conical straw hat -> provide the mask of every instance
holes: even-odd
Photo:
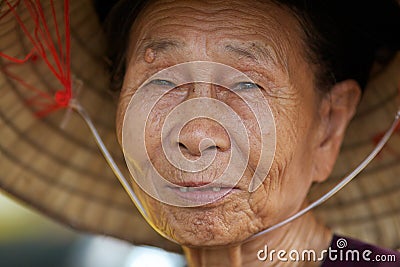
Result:
[[[73,114],[69,116],[65,109],[56,111],[41,118],[37,117],[38,108],[27,101],[32,93],[24,84],[9,75],[15,73],[25,82],[45,92],[50,92],[61,86],[39,58],[23,64],[10,64],[0,57],[0,96],[0,187],[11,195],[48,216],[79,230],[116,237],[137,244],[148,244],[176,251],[176,246],[158,235],[144,221],[103,159],[87,128],[81,119]],[[400,246],[400,135],[396,134],[379,156],[359,177],[328,202],[317,210],[318,216],[340,233],[389,247]],[[71,68],[73,76],[83,84],[78,96],[79,101],[88,111],[106,144],[121,168],[125,169],[122,155],[115,136],[115,116],[116,102],[108,90],[108,76],[104,66],[104,41],[101,28],[90,0],[71,0],[70,7],[71,29]],[[331,178],[324,184],[316,185],[310,193],[310,198],[316,198],[333,186],[341,177],[357,165],[373,148],[381,133],[387,129],[394,117],[397,105],[395,99],[400,71],[400,56],[388,68],[379,74],[370,82],[356,116],[349,128],[339,159]],[[30,51],[31,46],[4,2],[0,0],[0,52],[23,59]],[[16,5],[19,15],[28,26],[31,22],[28,10],[18,1],[7,1]],[[62,25],[63,1],[54,1],[58,23]],[[51,2],[43,1],[44,13],[48,19],[52,19]],[[54,26],[49,24],[53,39],[57,39]],[[60,128],[62,121],[66,121],[65,128]]]

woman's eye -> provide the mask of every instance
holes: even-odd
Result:
[[[240,83],[236,83],[233,87],[232,90],[245,90],[258,88],[260,87],[256,84],[251,82],[238,82]]]
[[[162,86],[173,87],[177,86],[174,83],[167,80],[160,79],[157,79],[150,81],[149,84],[157,85]]]

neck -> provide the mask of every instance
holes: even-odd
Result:
[[[308,213],[289,224],[264,235],[247,242],[238,245],[214,248],[195,248],[183,247],[188,262],[188,266],[193,267],[234,266],[232,267],[243,266],[247,266],[251,267],[262,266],[320,266],[322,261],[311,262],[301,261],[291,261],[289,258],[289,252],[293,250],[297,250],[301,256],[302,250],[314,250],[318,258],[321,254],[321,251],[328,248],[331,242],[332,234],[329,229],[316,221],[312,213]],[[284,250],[288,254],[281,256],[290,260],[281,262],[278,257],[278,250]],[[270,257],[273,249],[273,258]],[[266,260],[260,260],[259,258],[263,258]]]

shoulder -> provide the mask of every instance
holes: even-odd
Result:
[[[334,235],[330,246],[327,251],[325,259],[321,266],[322,267],[332,267],[336,266],[345,267],[370,266],[371,267],[400,267],[400,252],[375,246],[361,241],[346,237]]]

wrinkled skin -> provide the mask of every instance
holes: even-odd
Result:
[[[180,173],[171,166],[163,155],[160,140],[160,126],[168,113],[176,106],[186,100],[198,97],[210,97],[226,103],[240,115],[249,133],[251,155],[246,172],[234,191],[219,201],[203,207],[187,208],[169,206],[150,197],[134,184],[135,190],[145,205],[154,225],[164,233],[181,243],[191,266],[268,266],[256,259],[256,252],[265,245],[277,249],[313,248],[318,251],[328,247],[331,237],[329,230],[314,220],[311,213],[286,226],[244,244],[246,238],[290,216],[306,204],[306,196],[312,183],[326,180],[336,159],[345,129],[353,114],[359,98],[359,88],[356,82],[347,80],[333,86],[329,93],[321,94],[313,83],[317,67],[312,65],[306,57],[307,48],[300,25],[290,12],[267,1],[176,1],[152,1],[141,13],[132,28],[129,49],[127,53],[127,69],[121,94],[117,118],[117,129],[120,142],[123,117],[130,99],[140,85],[153,74],[162,69],[179,63],[198,60],[218,62],[234,67],[247,75],[259,85],[268,101],[275,119],[277,142],[276,153],[271,169],[262,186],[252,193],[247,192],[247,187],[259,157],[260,137],[255,118],[236,95],[223,88],[202,85],[195,90],[189,86],[185,89],[170,93],[157,104],[149,118],[146,134],[147,150],[152,161],[160,172],[173,182],[183,177],[209,182],[216,178],[229,160],[230,145],[228,136],[221,126],[208,119],[198,119],[190,122],[183,129],[180,136],[182,151],[187,158],[194,158],[199,155],[199,141],[204,138],[215,139],[218,150],[215,163],[198,177]],[[255,52],[255,56],[245,51],[242,47]],[[288,262],[288,267],[303,264]],[[256,52],[263,49],[268,52],[263,54]],[[226,49],[227,46],[240,49]],[[272,262],[278,265],[283,262]],[[144,98],[143,105],[147,104]]]

